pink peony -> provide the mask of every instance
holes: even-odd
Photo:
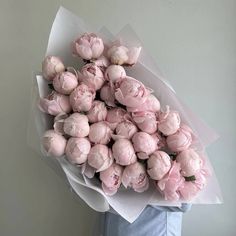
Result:
[[[128,59],[128,48],[127,48],[123,46],[117,46],[116,45],[112,46],[107,52],[107,55],[113,65],[114,64],[120,65],[125,64]]]
[[[61,113],[69,113],[71,110],[72,109],[69,101],[69,97],[58,93],[54,91],[53,91],[45,98],[40,98],[39,105],[38,103],[39,108],[41,111],[49,114],[55,116],[59,115]]]
[[[96,65],[96,66],[104,68],[105,66],[105,68],[109,66],[110,64],[109,60],[104,56],[103,55],[98,58],[94,60],[92,60],[90,61]]]
[[[147,112],[133,112],[132,115],[133,120],[141,131],[151,134],[155,133],[157,130],[157,122],[155,113],[145,111]]]
[[[91,146],[90,143],[87,138],[73,138],[73,137],[68,140],[65,152],[68,159],[72,164],[82,164],[86,162],[88,154],[90,151]]]
[[[42,145],[44,149],[46,152],[47,156],[59,157],[64,155],[67,141],[63,136],[57,133],[53,130],[49,130],[45,132],[42,138]]]
[[[146,89],[146,87],[139,81],[131,77],[126,76],[126,77],[120,79],[116,81],[115,86],[115,97],[117,101],[123,105],[130,107],[135,107],[139,106],[145,102],[147,98],[150,93],[150,91]]]
[[[179,153],[176,158],[176,161],[180,164],[181,170],[182,175],[187,177],[195,175],[202,167],[203,163],[203,161],[196,152],[192,149],[188,149]]]
[[[102,182],[102,187],[105,194],[110,196],[115,194],[120,186],[121,182],[122,172],[123,174],[123,168],[119,165],[115,163],[113,163],[109,168],[105,170],[100,172],[100,179]]]
[[[78,83],[77,77],[72,73],[67,71],[65,72],[64,72],[57,74],[53,80],[53,86],[56,91],[63,94],[68,95],[77,87]]]
[[[100,121],[102,122],[95,123],[90,126],[89,138],[92,143],[99,144],[108,144],[111,138],[111,136],[112,132],[110,128],[106,122]]]
[[[80,112],[81,111],[88,111],[91,109],[93,100],[94,100],[96,94],[94,90],[90,88],[86,85],[84,84],[80,84],[70,95],[70,102],[74,111],[76,112],[76,111]]]
[[[80,82],[81,82],[89,87],[95,90],[99,90],[102,86],[104,84],[105,80],[102,70],[97,66],[93,63],[89,63],[85,65],[84,65],[78,75],[79,77]]]
[[[127,107],[127,111],[130,112],[143,112],[147,111],[152,112],[158,112],[160,109],[160,103],[158,99],[152,94],[149,94],[149,95],[144,103],[136,107]]]
[[[170,111],[168,105],[167,107],[167,111],[165,112],[160,113],[158,119],[158,130],[164,134],[164,135],[168,136],[173,134],[177,132],[177,131],[180,127],[180,117],[178,113],[179,112],[174,111]]]
[[[195,173],[195,176],[196,180],[192,181],[185,181],[184,183],[179,189],[180,194],[183,200],[187,200],[185,201],[191,200],[195,197],[196,197],[200,190],[201,190],[205,187],[207,179],[206,179],[209,174],[207,170],[206,169],[202,169]]]
[[[192,133],[193,133],[191,129],[187,126],[186,125],[182,125],[179,130],[175,133],[167,137],[166,141],[168,146],[171,151],[176,152],[180,152],[184,150],[188,149],[192,142]]]
[[[73,137],[80,137],[80,138],[88,136],[90,130],[87,116],[79,113],[74,113],[64,120],[64,132],[69,135]]]
[[[175,201],[179,200],[180,197],[178,189],[179,191],[179,189],[183,184],[185,180],[183,176],[180,173],[180,164],[174,161],[173,163],[172,161],[172,166],[170,170],[161,180],[157,181],[157,188],[164,194],[165,200],[171,201]]]
[[[196,196],[200,190],[193,182],[189,181],[185,181],[181,187],[179,188],[179,192],[182,199],[186,201],[191,200],[195,197],[196,197]]]
[[[148,166],[147,171],[151,179],[158,180],[162,179],[168,172],[170,170],[171,166],[171,161],[170,156],[166,153],[162,151],[158,151],[158,150],[151,155],[147,162]]]
[[[56,133],[57,132],[59,134],[65,135],[63,134],[65,134],[64,129],[64,121],[67,117],[68,119],[68,114],[64,113],[61,113],[54,118],[54,123],[53,127]]]
[[[128,121],[124,121],[120,123],[116,126],[116,135],[112,135],[113,139],[115,140],[119,138],[122,138],[131,139],[133,136],[138,130],[137,128],[131,121],[127,120]]]
[[[124,68],[122,66],[118,65],[111,65],[106,69],[105,74],[105,78],[109,81],[114,83],[116,80],[126,77],[126,73]]]
[[[145,167],[140,163],[138,162],[136,162],[128,166],[126,166],[123,172],[122,179],[122,183],[126,188],[129,187],[133,188],[136,192],[143,192],[147,190],[149,186],[149,181],[148,177],[146,173]]]
[[[104,121],[106,118],[107,114],[107,110],[104,102],[96,100],[97,101],[94,101],[90,110],[88,111],[87,116],[89,120],[90,123],[96,123],[94,122]]]
[[[103,171],[105,170],[111,166],[113,162],[113,158],[111,150],[106,146],[101,144],[95,144],[91,149],[88,155],[88,164],[97,170],[95,171],[98,172]]]
[[[104,45],[102,39],[97,36],[97,35],[93,33],[87,34],[89,33],[85,33],[74,42],[73,43],[72,45],[73,53],[80,56],[82,58],[86,60],[89,60],[99,58],[103,52],[104,48]]]
[[[152,154],[157,148],[157,143],[155,138],[154,138],[150,135],[144,132],[136,132],[132,138],[132,142],[134,147],[134,149],[140,159],[148,159],[150,154]]]
[[[141,47],[130,47],[128,51],[128,61],[127,59],[126,64],[130,65],[134,65],[138,60],[138,56],[139,57],[141,51]]]
[[[100,96],[101,100],[102,100],[109,106],[113,107],[117,106],[115,104],[115,97],[114,90],[109,84],[105,84],[101,89],[100,92]]]
[[[120,139],[116,140],[112,147],[112,149],[113,155],[115,159],[117,164],[119,164],[123,166],[125,165],[129,165],[135,162],[136,162],[137,158],[135,154],[135,152],[131,142],[127,139]]]
[[[121,108],[117,107],[118,108],[112,108],[108,110],[106,120],[109,124],[112,129],[115,129],[118,124],[123,121],[131,119],[130,118],[130,117],[126,110],[125,110]]]
[[[60,59],[60,58],[53,56],[47,56],[44,60],[42,64],[42,73],[44,78],[50,81],[52,81],[57,74],[63,72],[65,69],[63,62]]]
[[[132,47],[128,48],[124,46],[118,45],[114,45],[108,50],[107,55],[110,60],[112,64],[123,65],[123,64],[128,65],[132,65],[136,63],[140,54],[141,50],[141,47]]]
[[[157,132],[150,135],[156,140],[156,142],[159,150],[160,149],[166,147],[166,138],[161,135]]]

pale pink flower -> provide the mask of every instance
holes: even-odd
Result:
[[[141,50],[141,47],[132,47],[128,48],[124,46],[120,45],[113,45],[112,47],[108,49],[107,54],[107,55],[110,60],[112,64],[123,65],[132,65],[136,63],[140,54]]]
[[[91,149],[88,155],[88,164],[97,170],[95,171],[98,172],[103,171],[105,170],[111,166],[114,160],[112,154],[111,150],[105,145],[99,144],[95,144]]]
[[[122,66],[118,65],[111,65],[106,69],[105,74],[105,78],[109,81],[113,83],[117,80],[122,78],[126,77],[126,73],[124,68]]]
[[[93,100],[94,100],[95,96],[96,93],[95,93],[94,89],[89,88],[87,85],[83,84],[80,84],[70,95],[70,102],[74,111],[76,112],[76,111],[80,112],[81,111],[88,111],[91,109]]]
[[[167,136],[171,135],[177,132],[177,131],[180,127],[180,117],[178,112],[174,111],[170,111],[168,105],[167,107],[167,111],[165,112],[161,112],[158,117],[158,130],[162,133]]]
[[[155,113],[146,111],[144,112],[133,112],[132,114],[132,118],[133,120],[141,131],[151,134],[155,133],[157,130],[157,121]]]
[[[87,116],[83,114],[78,113],[74,113],[64,120],[64,132],[69,135],[73,137],[80,137],[80,138],[88,136],[90,128],[89,125]]]
[[[99,122],[95,123],[90,126],[89,139],[92,143],[99,144],[108,144],[111,138],[112,131],[106,122],[100,121],[102,122]]]
[[[114,130],[119,123],[123,121],[128,120],[130,119],[130,115],[127,112],[127,111],[119,107],[114,108],[108,109],[106,120],[108,122],[110,127]]]
[[[188,126],[184,125],[182,125],[177,132],[173,134],[168,136],[166,140],[168,146],[171,151],[176,152],[180,152],[184,150],[188,149],[192,142],[192,136],[193,132],[192,131]]]
[[[163,194],[165,198],[165,200],[172,201],[176,201],[180,199],[179,189],[183,184],[185,180],[183,176],[181,175],[180,170],[180,164],[174,161],[173,163],[172,161],[172,166],[168,173],[164,176],[165,177],[158,181],[157,182],[157,187]]]
[[[54,118],[54,123],[53,127],[56,133],[57,132],[59,134],[65,135],[63,134],[65,134],[64,129],[64,121],[67,117],[68,119],[68,114],[64,113],[61,113]]]
[[[133,66],[131,65],[133,65],[137,62],[141,51],[141,47],[130,47],[128,51],[128,61],[127,59],[126,64]]]
[[[141,82],[131,77],[126,76],[126,77],[120,79],[116,81],[114,85],[115,87],[115,97],[117,101],[123,105],[130,107],[135,107],[139,106],[145,102],[150,92]]]
[[[145,168],[141,163],[137,162],[133,163],[133,164],[126,166],[123,172],[122,179],[122,183],[126,188],[129,187],[133,188],[135,192],[143,192],[147,190],[149,186],[149,181]]]
[[[96,66],[104,68],[105,66],[105,68],[109,66],[110,64],[109,60],[104,56],[103,55],[98,58],[94,60],[92,60],[90,61],[96,65]]]
[[[89,120],[90,123],[96,123],[94,122],[104,121],[106,119],[107,113],[107,109],[104,102],[96,100],[95,100],[92,105],[91,109],[88,111],[87,116]]]
[[[112,149],[113,155],[115,159],[117,164],[119,164],[123,166],[125,165],[129,165],[135,162],[136,162],[137,158],[135,154],[135,152],[131,142],[127,139],[120,139],[116,140],[112,147]]]
[[[136,132],[132,138],[132,141],[134,149],[140,159],[148,159],[150,154],[151,154],[158,148],[157,144],[156,139],[152,137],[152,136],[147,133],[143,132]]]
[[[158,180],[162,179],[168,172],[170,170],[171,166],[171,160],[169,155],[163,151],[156,150],[154,153],[153,152],[147,162],[148,166],[147,171],[151,179]]]
[[[57,74],[53,80],[53,86],[56,91],[63,94],[68,95],[76,88],[78,84],[78,80],[76,76],[72,73],[68,71],[64,72]]]
[[[82,71],[78,72],[78,76],[80,81],[81,82],[91,88],[95,90],[95,91],[100,89],[103,85],[105,81],[105,79],[102,70],[97,66],[93,63],[89,63],[85,65],[84,65],[81,70]]]
[[[196,173],[201,169],[203,165],[203,161],[197,153],[192,149],[188,149],[179,153],[176,158],[176,161],[180,164],[181,170],[182,175],[188,177],[188,176],[192,176]]]
[[[104,45],[102,39],[97,36],[97,35],[93,33],[87,34],[89,33],[85,33],[75,41],[72,44],[73,53],[80,56],[82,58],[86,60],[89,60],[99,58],[103,52],[104,48]]]
[[[71,110],[72,109],[69,101],[69,97],[65,95],[60,94],[54,91],[52,91],[48,96],[44,98],[40,98],[38,106],[41,111],[49,114],[55,116],[59,115],[61,113],[69,113]]]
[[[105,194],[111,196],[115,194],[120,186],[121,182],[121,179],[123,171],[123,167],[115,163],[113,163],[109,168],[105,170],[100,172],[100,179],[102,182],[102,187]]]
[[[61,72],[65,71],[65,67],[63,63],[59,57],[51,56],[47,56],[44,60],[42,64],[42,73],[44,78],[50,81],[52,81],[57,74]]]
[[[113,65],[114,64],[121,65],[126,63],[128,59],[128,48],[123,46],[117,46],[116,45],[112,46],[112,47],[108,49],[107,54],[107,55]]]
[[[127,107],[127,111],[130,112],[143,112],[147,111],[152,112],[158,112],[160,109],[160,103],[158,99],[152,94],[149,94],[145,102],[136,107]]]
[[[90,151],[91,146],[90,143],[87,138],[74,138],[72,137],[68,140],[67,145],[65,150],[68,160],[73,164],[77,164],[79,165],[85,163],[87,159],[88,154]]]
[[[137,128],[131,121],[127,120],[128,121],[124,121],[120,123],[116,126],[116,134],[111,136],[115,140],[119,138],[122,138],[131,139],[133,136],[138,130]]]
[[[109,84],[105,84],[101,89],[100,92],[100,96],[101,100],[103,100],[107,105],[111,107],[115,107],[116,106],[115,103],[115,97],[114,90]]]
[[[67,141],[63,136],[57,133],[53,130],[49,130],[45,132],[42,138],[42,145],[47,155],[48,156],[59,157],[64,155]]]

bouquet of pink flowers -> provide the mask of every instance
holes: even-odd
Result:
[[[37,127],[43,155],[59,162],[70,184],[77,194],[96,210],[104,211],[109,209],[109,205],[125,218],[131,222],[138,216],[147,204],[178,205],[183,202],[202,203],[220,203],[221,196],[215,176],[204,150],[207,145],[215,139],[214,133],[195,117],[190,110],[180,103],[172,89],[160,76],[154,64],[150,63],[150,58],[130,29],[126,29],[115,38],[104,29],[96,33],[87,33],[89,30],[81,20],[61,7],[54,22],[49,41],[47,53],[42,65],[42,75],[37,76],[38,97],[33,106],[41,110],[35,113],[35,119],[38,123]],[[57,38],[59,34],[65,35],[63,40]],[[92,192],[84,190],[89,188]],[[127,205],[132,202],[132,206]]]

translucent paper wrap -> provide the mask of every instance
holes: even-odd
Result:
[[[138,63],[131,69],[127,68],[127,74],[141,81],[148,87],[153,89],[155,95],[163,106],[168,105],[174,110],[178,111],[183,122],[191,127],[199,141],[195,146],[198,152],[204,155],[207,167],[211,173],[207,185],[191,203],[196,204],[217,204],[222,202],[221,192],[214,172],[205,152],[205,148],[211,143],[217,139],[218,135],[203,122],[186,106],[182,103],[170,85],[162,76],[158,68],[152,58],[148,55],[140,41],[130,26],[126,26],[116,35],[111,34],[105,27],[99,30],[92,29],[79,18],[61,6],[57,14],[52,27],[48,43],[46,55],[54,55],[60,57],[65,64],[73,66],[78,70],[78,58],[72,57],[70,46],[72,41],[85,32],[95,32],[107,42],[113,41],[117,39],[124,41],[127,46],[131,45],[142,46],[142,51]],[[100,182],[95,178],[89,179],[81,173],[81,169],[70,164],[65,157],[57,158],[46,157],[40,145],[40,139],[45,131],[52,127],[52,119],[47,114],[40,112],[37,106],[39,97],[44,97],[50,92],[47,83],[40,74],[36,74],[33,80],[32,95],[31,100],[32,102],[28,136],[29,145],[59,174],[68,181],[73,190],[92,208],[97,211],[104,212],[112,208],[119,214],[129,222],[133,222],[147,205],[180,206],[181,201],[175,202],[168,202],[163,198],[152,184],[147,192],[137,193],[130,189],[120,188],[118,192],[112,196],[106,196],[102,190]]]

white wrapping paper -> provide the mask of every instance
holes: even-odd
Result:
[[[37,108],[37,102],[39,97],[43,97],[49,93],[47,83],[40,75],[36,75],[33,82],[31,102],[32,101],[31,113],[29,125],[28,140],[30,146],[58,173],[64,178],[66,177],[73,190],[94,210],[103,212],[109,210],[110,206],[124,218],[130,222],[134,221],[148,204],[175,206],[179,206],[181,202],[166,202],[157,190],[152,183],[148,191],[141,193],[137,193],[132,190],[122,188],[113,196],[109,197],[104,194],[97,179],[89,179],[80,173],[80,169],[70,164],[64,156],[58,159],[46,157],[40,147],[40,138],[44,132],[52,126],[49,116],[41,112]],[[127,69],[127,74],[143,82],[146,86],[151,87],[163,106],[168,105],[179,112],[182,120],[192,128],[200,140],[196,145],[198,151],[202,152],[206,158],[207,166],[211,172],[211,176],[208,180],[208,184],[191,203],[208,204],[214,203],[214,204],[223,202],[219,186],[213,170],[204,150],[211,143],[217,139],[217,134],[209,128],[187,107],[180,101],[168,82],[164,79],[155,63],[142,46],[141,56],[138,63],[130,69]],[[57,14],[52,27],[48,43],[46,55],[53,55],[58,56],[62,59],[66,66],[73,66],[78,69],[80,68],[79,59],[72,56],[70,47],[71,43],[80,35],[91,30],[81,19],[61,6]],[[131,45],[136,46],[142,44],[130,26],[125,26],[115,37],[105,28],[95,31],[106,41],[117,39],[122,40],[127,46]]]

